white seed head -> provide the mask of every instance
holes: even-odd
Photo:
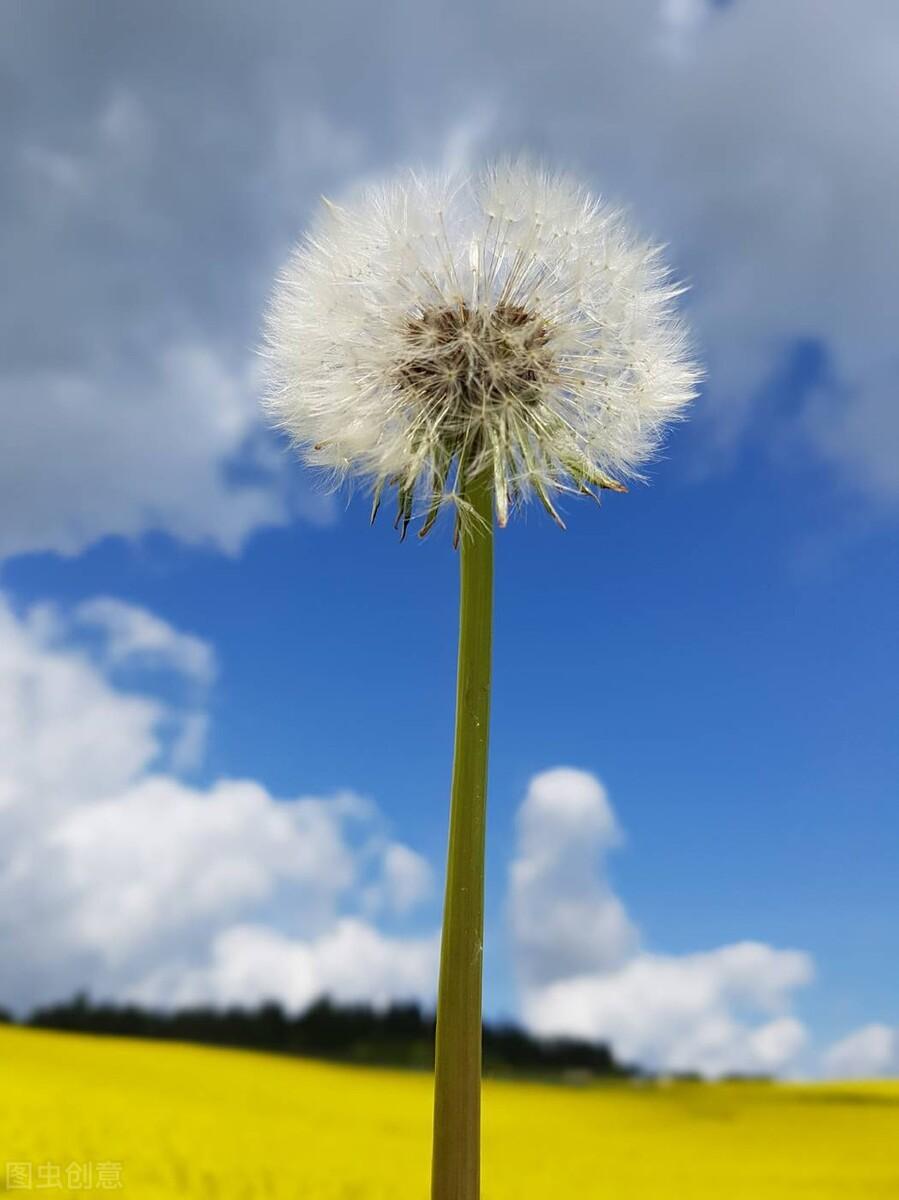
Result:
[[[700,378],[673,303],[682,289],[672,283],[658,247],[637,239],[622,216],[570,179],[511,162],[488,170],[478,179],[410,174],[393,183],[368,189],[344,208],[328,203],[279,278],[267,317],[264,353],[268,363],[267,413],[302,449],[307,462],[370,481],[377,504],[384,486],[396,486],[403,533],[417,508],[427,531],[444,503],[455,503],[458,521],[466,518],[465,483],[487,472],[492,482],[498,522],[504,525],[512,508],[535,493],[557,520],[552,496],[559,491],[619,490],[656,451],[667,423],[681,415]]]

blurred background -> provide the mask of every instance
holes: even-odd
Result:
[[[569,502],[564,534],[532,510],[499,537],[485,1000],[491,1019],[608,1043],[619,1058],[657,1070],[814,1076],[899,1074],[896,627],[899,442],[895,292],[899,268],[899,10],[892,0],[656,0],[336,3],[6,0],[0,6],[0,236],[5,284],[0,299],[0,1005],[17,1018],[76,994],[161,1008],[277,1001],[295,1013],[324,995],[346,1002],[433,1001],[453,717],[457,563],[445,524],[425,543],[399,544],[387,521],[370,530],[366,499],[327,494],[258,417],[260,319],[274,275],[320,199],[405,165],[473,169],[494,154],[526,152],[627,206],[640,229],[667,242],[708,374],[704,393],[645,486],[596,507]]]

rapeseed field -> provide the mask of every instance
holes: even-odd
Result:
[[[424,1200],[428,1194],[431,1083],[428,1076],[178,1045],[58,1034],[0,1026],[0,1188],[12,1194],[41,1193],[50,1197],[121,1194],[133,1200],[295,1198],[314,1200]],[[899,1084],[794,1085],[560,1086],[488,1081],[485,1090],[484,1200],[853,1200],[899,1198]]]

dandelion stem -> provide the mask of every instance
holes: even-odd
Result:
[[[465,485],[462,499],[474,512],[463,533],[460,549],[460,618],[456,721],[447,868],[436,1026],[434,1130],[432,1172],[432,1200],[478,1200],[480,1189],[481,1018],[486,797],[490,697],[493,567],[493,515],[491,481],[485,474]]]

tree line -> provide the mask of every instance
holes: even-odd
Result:
[[[95,1002],[82,993],[69,1001],[35,1009],[22,1023],[33,1027],[63,1031],[187,1042],[333,1060],[350,1063],[430,1069],[433,1062],[434,1018],[414,1003],[394,1004],[382,1009],[364,1005],[340,1005],[323,997],[298,1014],[290,1014],[274,1001],[251,1008],[199,1006],[166,1011],[147,1009],[136,1005]],[[636,1069],[619,1063],[607,1045],[574,1038],[537,1038],[512,1023],[485,1023],[483,1033],[484,1071],[494,1075],[524,1075],[534,1077],[626,1078],[640,1074]]]

